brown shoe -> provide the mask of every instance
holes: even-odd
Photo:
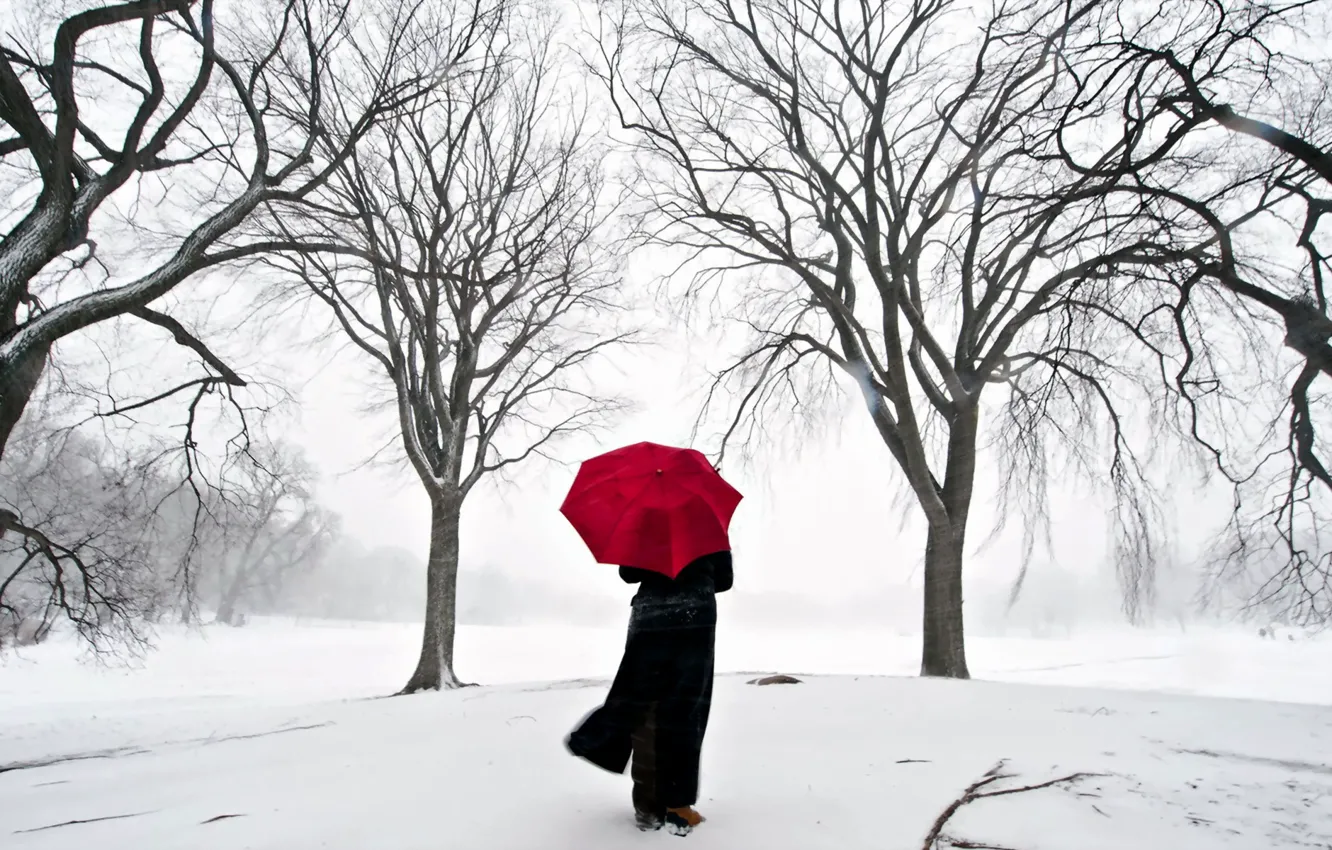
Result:
[[[705,817],[691,807],[669,808],[666,814],[666,825],[673,834],[679,836],[688,835],[692,829],[706,821]]]

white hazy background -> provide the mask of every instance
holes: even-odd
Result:
[[[918,633],[924,532],[912,497],[903,491],[901,475],[858,401],[844,390],[822,423],[772,422],[773,442],[749,447],[747,458],[729,450],[723,472],[745,495],[731,528],[738,575],[734,591],[722,598],[722,614],[740,625],[810,627],[871,625]],[[621,622],[630,589],[619,582],[613,568],[596,564],[557,509],[582,458],[639,440],[688,445],[711,370],[724,364],[729,353],[704,326],[683,326],[660,311],[652,345],[618,353],[595,378],[632,399],[637,408],[609,431],[555,446],[561,464],[534,458],[504,480],[490,479],[472,492],[464,512],[459,607],[461,621],[494,625],[540,622],[600,625]],[[344,533],[370,548],[399,547],[424,564],[428,542],[428,506],[411,468],[387,461],[396,455],[396,417],[392,409],[366,410],[378,380],[357,352],[329,341],[304,349],[286,333],[266,335],[270,342],[244,353],[280,374],[297,401],[277,431],[304,448],[323,473],[319,494],[324,505],[342,515]],[[1085,480],[1051,482],[1051,547],[1037,546],[1020,602],[1008,612],[1008,592],[1023,562],[1022,517],[1012,517],[1003,533],[993,537],[997,464],[983,456],[971,526],[966,598],[968,625],[979,632],[1066,632],[1076,624],[1123,623],[1109,544],[1108,504]],[[1196,477],[1182,461],[1166,507],[1171,520],[1154,620],[1178,623],[1196,611],[1202,551],[1225,516],[1225,494],[1196,487]],[[641,260],[629,264],[625,287],[649,301],[653,274]],[[326,317],[313,310],[285,317],[295,335],[315,337]],[[703,430],[696,446],[706,451],[715,447],[715,430]],[[394,444],[378,465],[364,462],[389,442]]]

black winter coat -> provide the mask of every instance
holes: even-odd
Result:
[[[713,680],[716,613],[715,594],[730,589],[734,580],[731,553],[722,551],[693,561],[673,580],[654,572],[628,567],[619,568],[622,580],[640,585],[633,599],[625,652],[605,703],[586,717],[565,742],[570,752],[608,771],[623,774],[635,745],[652,747],[653,777],[640,777],[636,766],[635,784],[649,783],[656,807],[663,809],[690,806],[697,801],[699,763],[710,710]]]

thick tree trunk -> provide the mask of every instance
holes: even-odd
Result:
[[[3,458],[8,441],[21,418],[42,376],[49,354],[49,347],[42,346],[29,352],[13,362],[0,362],[0,458]]]
[[[421,652],[417,667],[401,694],[409,694],[427,690],[451,689],[463,686],[453,670],[457,579],[459,555],[461,497],[432,498],[431,515],[431,538],[428,562],[426,611]]]
[[[237,621],[237,608],[243,589],[242,579],[238,575],[229,583],[220,597],[215,619],[219,622],[228,625],[240,625]]]
[[[974,484],[979,407],[974,403],[955,414],[950,423],[948,453],[941,497],[947,516],[946,520],[931,522],[926,546],[921,675],[965,679],[970,677],[966,659],[963,605],[963,568],[967,525]]]
[[[70,214],[75,195],[74,187],[69,175],[48,175],[43,176],[44,188],[27,215],[6,235],[0,248],[0,308],[6,316],[13,316],[33,278],[65,249],[87,238],[87,221],[77,231],[73,230]],[[0,90],[8,83],[22,90],[22,83],[0,71]]]
[[[949,528],[937,531],[932,528],[928,534],[925,560],[922,662],[920,675],[964,679],[969,678],[964,639],[962,576],[964,556],[964,532]]]

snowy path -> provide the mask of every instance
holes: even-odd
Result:
[[[0,666],[0,766],[15,767],[0,774],[0,830],[5,848],[246,848],[596,850],[675,842],[665,834],[639,835],[627,816],[628,779],[603,774],[569,758],[561,748],[562,734],[602,696],[601,683],[586,680],[540,685],[511,684],[400,699],[370,699],[374,676],[349,684],[304,680],[322,655],[282,676],[280,659],[270,656],[271,674],[243,683],[168,675],[177,646],[138,674],[94,676],[84,697],[51,666]],[[1327,675],[1308,677],[1304,704],[977,681],[963,683],[887,677],[819,676],[794,686],[751,687],[739,676],[720,677],[705,758],[703,809],[710,819],[684,846],[738,850],[917,850],[943,809],[1001,760],[1014,778],[993,782],[984,791],[1040,783],[1078,772],[1101,774],[1070,785],[986,799],[961,807],[942,832],[960,841],[1018,850],[1254,850],[1332,847],[1332,708],[1312,702]],[[1078,663],[1070,646],[1057,652],[1029,653],[1011,667],[1052,668]],[[1050,672],[1121,677],[1126,666],[1083,649],[1103,662]],[[356,638],[331,630],[307,644],[348,652]],[[1170,652],[1139,652],[1172,657],[1163,684],[1198,662]],[[80,753],[102,757],[27,768],[17,763]],[[29,689],[50,676],[44,695]],[[1255,695],[1271,683],[1253,679]],[[1330,651],[1319,643],[1323,671]]]

